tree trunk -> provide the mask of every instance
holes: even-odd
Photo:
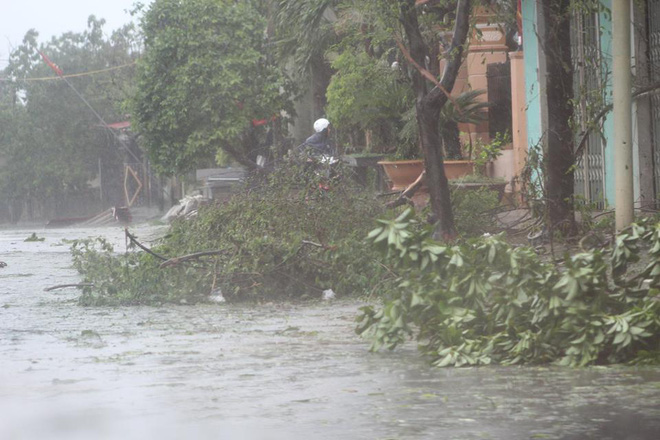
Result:
[[[447,121],[446,125],[442,129],[441,134],[444,144],[444,149],[448,159],[455,160],[459,160],[463,158],[462,155],[460,139],[460,133],[458,125],[455,121]]]
[[[434,237],[449,240],[455,238],[456,232],[451,204],[449,185],[444,169],[443,146],[438,123],[440,111],[449,98],[448,94],[453,88],[462,61],[463,47],[467,37],[471,4],[471,0],[459,0],[456,7],[456,22],[451,45],[447,53],[448,59],[441,81],[429,90],[429,84],[421,71],[430,52],[421,34],[414,0],[400,0],[401,19],[408,41],[410,56],[416,65],[413,71],[413,87],[417,97],[416,107],[421,146],[423,150],[432,210],[437,222]]]
[[[438,121],[440,110],[424,99],[417,102],[417,117],[420,135],[420,139],[424,152],[424,159],[431,204],[434,218],[437,222],[434,238],[442,238],[448,240],[455,238],[456,234],[448,181],[445,173],[442,143],[438,125]]]
[[[575,232],[574,197],[574,136],[570,123],[573,113],[572,101],[574,97],[573,90],[573,67],[571,57],[570,34],[570,0],[558,0],[543,3],[543,11],[546,32],[544,46],[546,55],[547,77],[548,125],[547,139],[545,151],[547,200],[546,209],[551,228],[558,227],[569,233]]]

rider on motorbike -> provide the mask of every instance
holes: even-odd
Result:
[[[297,149],[300,154],[305,153],[311,156],[315,156],[323,158],[336,158],[336,151],[329,135],[330,127],[330,123],[326,118],[322,118],[315,121],[313,125],[315,133],[306,139],[304,143],[300,145]]]
[[[313,126],[315,133],[311,136],[307,138],[305,142],[296,148],[297,155],[304,159],[307,165],[312,168],[317,176],[322,176],[322,180],[319,184],[319,188],[326,191],[330,189],[329,182],[334,176],[333,168],[338,161],[336,150],[329,136],[330,127],[330,123],[326,118],[322,118],[315,121]]]

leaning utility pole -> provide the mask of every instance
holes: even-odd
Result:
[[[632,93],[631,70],[631,0],[613,0],[612,7],[612,26],[613,82],[614,150],[615,192],[615,216],[616,230],[619,231],[632,224],[634,217],[633,164],[632,133]]]

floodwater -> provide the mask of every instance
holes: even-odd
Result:
[[[581,369],[498,367],[462,369],[432,369],[417,355],[413,344],[395,352],[368,353],[368,344],[353,333],[359,301],[345,300],[299,305],[228,306],[223,304],[184,306],[104,308],[82,308],[75,303],[79,293],[74,288],[45,292],[44,287],[80,281],[70,266],[68,247],[61,239],[105,235],[123,247],[123,230],[117,228],[89,230],[0,230],[0,259],[9,265],[0,270],[0,439],[389,439],[660,439],[660,368],[599,368]],[[133,230],[142,240],[159,232],[152,226]],[[45,238],[44,242],[23,242],[32,231]]]

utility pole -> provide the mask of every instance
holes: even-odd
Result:
[[[629,226],[634,220],[633,164],[632,131],[632,89],[631,66],[631,0],[613,0],[612,7],[612,25],[613,83],[614,148],[615,192],[615,216],[616,230],[619,231]]]

